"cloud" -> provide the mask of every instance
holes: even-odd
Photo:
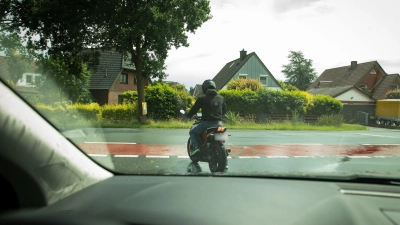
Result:
[[[279,13],[283,13],[294,10],[302,8],[308,7],[317,2],[324,1],[322,0],[275,0],[273,4],[273,8],[275,12]]]

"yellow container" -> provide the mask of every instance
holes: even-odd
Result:
[[[400,118],[400,99],[387,99],[383,100],[378,100],[376,104],[376,116],[383,117],[391,117]]]

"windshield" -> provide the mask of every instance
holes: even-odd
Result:
[[[129,174],[184,175],[259,176],[332,178],[371,177],[400,177],[398,166],[400,161],[400,55],[398,1],[344,1],[328,0],[250,1],[228,0],[150,1],[51,1],[12,0],[0,3],[0,79],[17,93],[90,158],[112,171]]]

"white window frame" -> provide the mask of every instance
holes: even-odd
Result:
[[[262,84],[261,79],[261,77],[265,77],[266,79],[265,85],[263,83],[263,86],[266,86],[268,85],[268,79],[269,75],[261,75],[259,76],[259,80]]]
[[[374,75],[378,74],[377,73],[374,68],[370,73],[370,74]]]
[[[248,75],[249,74],[239,74],[238,77],[240,79],[247,79]],[[245,78],[242,78],[243,77]]]

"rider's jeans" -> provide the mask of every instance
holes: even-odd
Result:
[[[196,149],[196,147],[200,147],[198,142],[196,136],[202,134],[207,128],[211,127],[215,127],[219,125],[222,125],[222,122],[220,121],[201,121],[201,123],[199,124],[191,130],[190,129],[189,133],[192,143],[192,144]]]

